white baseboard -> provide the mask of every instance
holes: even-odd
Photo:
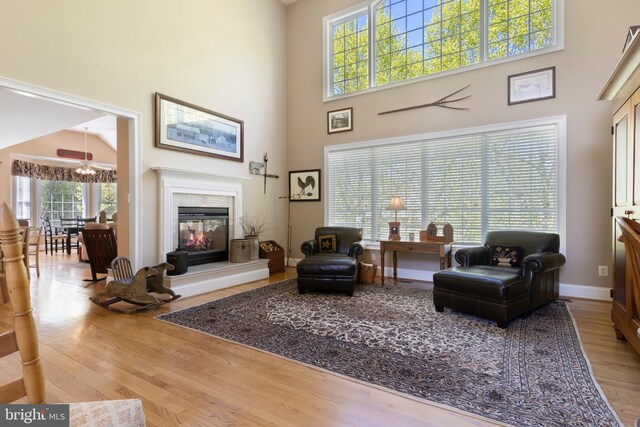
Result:
[[[560,295],[563,297],[571,297],[605,301],[611,301],[610,292],[610,288],[581,285],[560,283]]]
[[[610,292],[609,288],[581,285],[560,283],[560,295],[563,297],[570,297],[606,301],[611,301]],[[397,277],[403,279],[433,282],[433,275],[438,271],[432,271],[408,269],[399,268],[397,271]],[[385,277],[388,278],[393,276],[393,268],[388,266],[385,270]]]
[[[295,258],[289,258],[287,267],[294,267],[299,263],[301,259]]]

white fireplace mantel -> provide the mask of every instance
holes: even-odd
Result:
[[[242,197],[243,183],[250,178],[236,176],[163,167],[154,167],[152,168],[158,175],[160,180],[159,191],[159,211],[160,215],[159,222],[159,262],[164,261],[166,253],[176,250],[176,242],[174,242],[174,230],[177,226],[177,217],[175,201],[178,196],[191,194],[196,195],[221,196],[230,198],[230,239],[243,238],[239,219],[242,215]]]
[[[217,201],[221,202],[229,208],[229,239],[242,238],[240,219],[242,215],[242,199],[243,183],[251,178],[244,177],[163,167],[152,167],[159,177],[159,262],[163,262],[167,253],[175,250],[177,245],[178,224],[177,207],[194,200]],[[189,267],[189,271],[185,275],[165,277],[165,284],[184,297],[190,296],[269,277],[268,260],[261,259],[244,263],[232,263],[228,261]]]

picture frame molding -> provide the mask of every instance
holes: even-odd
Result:
[[[155,95],[155,124],[154,147],[206,156],[244,163],[244,121],[235,118],[209,109],[156,92]],[[202,148],[194,144],[192,148],[178,145],[179,141],[174,144],[167,138],[162,139],[162,105],[163,101],[179,105],[234,123],[238,127],[237,143],[240,148],[236,150],[237,154],[232,154],[226,155],[222,150]],[[189,144],[187,141],[181,144]],[[215,150],[215,152],[210,151]]]
[[[310,202],[321,201],[321,190],[322,186],[321,177],[321,169],[307,169],[305,170],[301,170],[289,171],[289,200],[292,202]],[[295,179],[294,174],[306,174],[309,176],[313,176],[316,183],[316,189],[314,189],[314,193],[317,188],[317,197],[309,198],[298,198],[294,197],[294,194],[298,195],[300,194],[293,190],[299,187],[294,187],[293,179]]]
[[[353,129],[353,107],[346,108],[330,111],[327,112],[327,130],[328,134],[350,131],[354,130]],[[343,128],[332,128],[332,115],[335,115],[337,113],[348,113],[348,125]]]
[[[556,67],[554,66],[543,68],[529,71],[511,75],[509,75],[507,81],[508,101],[508,105],[515,105],[520,104],[555,98],[556,96]],[[550,77],[551,83],[549,88],[551,93],[540,96],[517,100],[513,100],[515,95],[515,83],[519,80],[536,75],[537,74],[548,74]]]

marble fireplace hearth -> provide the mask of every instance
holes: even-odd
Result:
[[[242,238],[242,231],[239,219],[242,215],[242,196],[243,184],[249,178],[161,167],[153,167],[159,178],[159,250],[158,259],[162,262],[166,260],[166,254],[175,250],[178,245],[178,206],[212,206],[229,208],[229,239]],[[192,296],[269,277],[268,262],[267,258],[243,263],[232,263],[228,261],[189,266],[187,274],[165,277],[165,285],[184,297]]]

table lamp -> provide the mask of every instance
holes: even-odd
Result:
[[[400,224],[397,220],[397,210],[406,210],[406,207],[402,201],[400,196],[392,196],[392,197],[386,209],[395,211],[395,221],[389,222],[389,240],[400,240],[399,228]]]

